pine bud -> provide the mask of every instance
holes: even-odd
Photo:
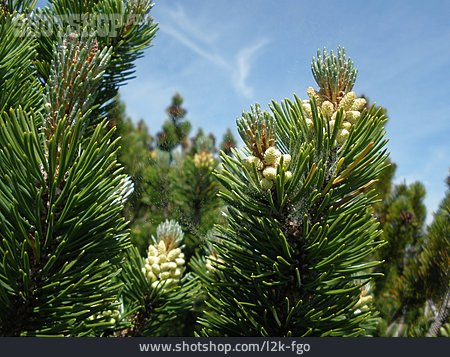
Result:
[[[263,176],[268,180],[275,180],[277,173],[277,169],[273,167],[269,166],[263,170]]]
[[[356,98],[356,96],[355,92],[351,91],[351,92],[346,93],[342,99],[341,100],[338,107],[339,109],[343,109],[345,111],[350,109],[354,102]]]
[[[247,156],[243,161],[244,165],[249,169],[251,169],[252,165],[254,164],[257,170],[262,170],[263,166],[263,164],[260,159],[254,156],[250,155],[251,156]]]
[[[169,278],[165,280],[164,285],[165,283],[164,287],[167,288],[168,288],[176,284],[177,280],[170,278]]]
[[[367,101],[363,98],[357,98],[353,103],[350,109],[356,111],[360,111],[367,105]]]
[[[164,272],[168,271],[169,269],[170,271],[170,266],[169,264],[171,263],[167,262],[164,262],[166,263],[162,263],[160,267],[161,267],[161,271]]]
[[[292,172],[290,171],[286,171],[285,174],[285,181],[287,182],[291,180],[292,178]]]
[[[341,125],[341,128],[348,130],[351,130],[349,129],[353,126],[352,125],[351,123],[347,121],[343,121]]]
[[[147,274],[147,278],[151,281],[153,281],[157,280],[157,279],[156,275],[152,272],[148,272]]]
[[[115,325],[117,321],[121,319],[121,313],[118,307],[113,309],[110,309],[102,311],[88,317],[89,320],[103,320],[107,322],[111,325]],[[115,306],[119,303],[117,300]],[[93,306],[97,306],[99,305],[95,305]]]
[[[314,124],[312,120],[308,118],[306,119],[306,123],[309,129],[312,129],[314,126]]]
[[[355,124],[360,118],[361,117],[361,113],[359,111],[355,111],[351,110],[353,111],[348,111],[346,114],[346,121],[347,119],[350,123]]]
[[[349,135],[349,131],[345,129],[342,129],[338,132],[337,139],[338,144],[342,145],[347,139]]]
[[[276,163],[276,161],[281,155],[280,151],[274,147],[270,147],[265,151],[264,156],[264,163],[267,165],[272,165]]]
[[[157,288],[160,282],[161,281],[154,281],[151,285],[153,289]]]
[[[150,245],[148,248],[148,254],[152,256],[156,256],[158,255],[158,251],[156,247],[154,245]]]
[[[155,265],[154,263],[151,267],[152,271],[155,275],[158,275],[160,273],[161,269],[160,270],[160,265],[155,263]]]
[[[302,107],[307,117],[311,118],[312,116],[312,111],[310,103],[307,101],[303,101]]]
[[[279,165],[281,161],[281,157],[284,159],[283,160],[283,167],[286,168],[288,167],[291,161],[291,155],[287,154],[284,154],[279,158],[277,159],[276,164],[277,165]]]
[[[326,116],[327,117],[331,117],[334,111],[334,107],[332,103],[329,101],[324,101],[321,106],[321,108],[322,114]]]
[[[175,248],[170,251],[169,252],[167,255],[167,260],[169,261],[173,261],[180,255],[181,251],[179,248]]]
[[[264,191],[266,191],[272,188],[273,185],[273,181],[269,180],[266,178],[262,178],[260,181],[261,186]]]
[[[157,248],[159,256],[160,255],[161,257],[161,255],[165,254],[166,251],[166,247],[164,241],[161,240],[158,244]]]
[[[330,128],[331,133],[334,129],[335,124],[335,120],[330,120],[329,122]]]
[[[161,272],[159,276],[161,280],[166,280],[170,278],[171,276],[170,272],[166,271],[162,271],[164,272]]]
[[[244,166],[248,168],[248,169],[252,167],[253,163],[255,163],[257,159],[258,158],[252,155],[248,155],[243,161]]]
[[[311,87],[308,87],[306,92],[308,96],[312,99],[312,98],[316,98],[317,96],[317,94],[314,88],[310,86]]]
[[[177,264],[174,262],[172,261],[166,264],[168,264],[168,269],[171,270],[175,270],[177,268]]]

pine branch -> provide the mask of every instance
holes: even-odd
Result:
[[[185,268],[184,256],[180,249],[185,248],[182,244],[184,236],[179,225],[173,221],[166,221],[158,226],[157,235],[148,248],[148,255],[144,260],[135,247],[128,250],[128,257],[123,267],[123,272],[119,277],[124,285],[122,294],[125,305],[125,319],[129,321],[129,327],[119,332],[118,336],[145,336],[166,335],[170,334],[170,322],[191,307],[192,296],[196,291],[196,283],[187,275],[182,276]]]
[[[144,51],[150,44],[156,34],[157,26],[148,15],[153,5],[151,0],[137,0],[133,1],[113,0],[91,1],[53,0],[50,7],[38,9],[30,20],[34,30],[41,34],[37,39],[39,46],[38,57],[36,61],[36,66],[43,81],[46,82],[50,73],[51,56],[53,43],[57,42],[69,27],[71,31],[79,34],[90,35],[96,34],[99,48],[111,47],[111,57],[102,79],[96,102],[95,118],[104,118],[113,105],[113,99],[117,94],[119,87],[126,84],[133,76],[136,60],[142,57]],[[49,28],[43,28],[43,24],[50,24]]]
[[[106,132],[106,122],[99,123],[90,137],[83,137],[83,130],[90,118],[91,109],[81,105],[80,100],[90,102],[84,93],[94,93],[100,82],[102,67],[108,60],[109,51],[97,51],[94,40],[83,43],[76,42],[69,36],[65,38],[66,43],[55,49],[55,60],[50,77],[63,83],[76,83],[76,88],[65,87],[53,93],[53,88],[47,87],[46,98],[48,111],[46,115],[25,113],[23,109],[11,110],[9,115],[2,115],[0,122],[0,147],[2,184],[0,188],[1,215],[0,232],[2,239],[0,250],[5,258],[1,266],[0,309],[0,330],[3,335],[83,335],[102,331],[111,327],[108,321],[88,318],[116,305],[118,286],[114,279],[118,272],[114,265],[118,263],[119,253],[129,245],[125,222],[120,213],[123,208],[124,178],[116,161],[116,143],[110,140],[113,131]],[[84,66],[78,71],[79,62]],[[20,318],[12,318],[19,312]]]
[[[217,268],[209,272],[199,269],[197,273],[203,281],[209,296],[207,303],[209,309],[200,320],[203,335],[288,336],[353,336],[366,334],[374,315],[371,309],[357,309],[362,287],[376,275],[370,270],[381,262],[368,259],[379,246],[377,239],[380,233],[368,207],[376,201],[373,186],[378,175],[385,166],[384,118],[376,108],[362,110],[363,101],[348,92],[337,103],[324,104],[311,93],[311,101],[305,102],[294,96],[294,101],[272,102],[270,112],[262,112],[257,105],[238,120],[238,130],[246,146],[243,151],[233,150],[233,157],[222,155],[224,170],[216,174],[224,188],[219,194],[229,205],[227,216],[227,227],[219,227],[213,248],[217,255]],[[324,81],[345,77],[348,67],[343,66],[337,74]],[[342,94],[332,93],[337,98]]]

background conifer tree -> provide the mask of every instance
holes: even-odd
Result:
[[[231,130],[228,128],[225,133],[223,137],[222,141],[220,145],[220,150],[224,152],[227,155],[231,155],[232,151],[232,149],[236,147],[237,143]]]
[[[417,186],[423,193],[423,188],[417,183],[408,187],[400,185],[401,192],[411,194],[400,202],[398,195],[391,209],[393,217],[387,223],[397,228],[394,236],[387,226],[386,234],[390,234],[386,238],[393,242],[392,249],[397,251],[400,259],[391,257],[391,253],[385,253],[387,267],[383,284],[375,289],[377,306],[379,304],[384,322],[381,326],[380,334],[390,336],[443,336],[448,335],[449,292],[448,288],[449,276],[449,235],[450,228],[448,200],[448,191],[438,210],[434,216],[434,220],[425,233],[422,226],[423,216],[418,219],[417,211],[424,214],[424,208],[417,195]],[[405,203],[409,205],[409,210],[399,209],[404,207]],[[403,250],[398,246],[403,242]]]
[[[187,112],[182,106],[183,102],[182,96],[177,92],[172,98],[172,103],[166,110],[169,117],[164,123],[163,126],[162,131],[157,134],[158,140],[158,147],[162,150],[169,152],[172,159],[172,151],[178,146],[180,146],[184,152],[188,147],[189,143],[188,141],[191,125],[189,121],[185,119]]]

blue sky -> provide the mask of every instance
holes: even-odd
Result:
[[[154,134],[165,119],[165,110],[173,94],[178,91],[183,95],[189,118],[195,129],[202,127],[220,138],[227,127],[235,129],[235,119],[255,101],[264,106],[273,99],[278,101],[295,93],[306,98],[305,88],[315,84],[310,71],[310,61],[318,48],[334,49],[339,45],[343,45],[359,70],[355,91],[366,95],[373,101],[387,108],[390,119],[387,128],[391,157],[398,165],[396,181],[410,183],[418,180],[424,183],[427,190],[428,221],[444,195],[446,187],[444,181],[449,173],[450,159],[450,109],[449,105],[450,85],[450,1],[369,1],[221,0],[161,0],[156,2],[151,14],[159,24],[159,31],[153,45],[137,63],[136,78],[120,90],[129,114],[135,120],[144,119]]]

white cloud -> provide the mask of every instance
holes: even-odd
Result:
[[[251,69],[252,62],[257,55],[260,50],[266,45],[268,41],[266,39],[262,39],[255,43],[255,44],[240,50],[236,58],[237,68],[233,73],[233,79],[235,83],[236,88],[247,97],[252,97],[252,89],[247,83],[247,79]]]
[[[182,44],[206,60],[207,60],[216,65],[221,67],[228,68],[228,64],[222,57],[217,54],[208,52],[207,50],[202,48],[199,44],[189,38],[189,36],[183,33],[175,27],[173,27],[167,24],[161,25],[160,28],[161,31],[166,33],[177,40]]]
[[[256,59],[265,45],[270,41],[264,38],[256,39],[253,43],[240,49],[235,56],[230,58],[220,53],[217,49],[220,45],[219,38],[219,34],[208,28],[201,28],[187,16],[182,6],[179,3],[176,10],[172,11],[164,8],[159,9],[168,16],[160,23],[160,30],[167,34],[198,55],[203,59],[228,72],[232,81],[231,84],[240,95],[250,98],[253,93],[253,88],[248,82],[249,76]]]
[[[197,40],[207,44],[212,44],[218,39],[218,34],[214,32],[210,31],[207,32],[194,25],[186,14],[183,7],[179,4],[177,4],[176,10],[173,11],[167,10],[168,15],[174,20],[179,28],[182,29]]]

